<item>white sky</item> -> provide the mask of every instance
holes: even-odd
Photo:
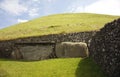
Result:
[[[77,3],[74,3],[71,8],[73,8],[69,11],[72,12],[83,12],[94,13],[105,14],[116,15],[120,15],[120,0],[96,0],[98,1],[91,3],[93,4],[87,5],[82,6]]]
[[[8,26],[11,25],[22,22],[26,22],[27,20],[31,20],[31,19],[52,14],[61,13],[78,13],[82,12],[93,13],[104,14],[115,15],[119,15],[120,17],[120,0],[0,0],[0,28],[3,28]]]

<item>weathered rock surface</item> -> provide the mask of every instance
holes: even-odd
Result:
[[[116,20],[112,21],[114,22],[108,23],[106,24],[104,28],[103,28],[98,32],[96,34],[92,39],[89,49],[90,51],[90,55],[95,61],[97,63],[101,66],[103,70],[107,73],[109,77],[120,77],[120,19]]]
[[[69,57],[88,57],[88,51],[87,44],[82,42],[63,42],[61,43],[56,45],[56,56],[62,58],[67,57],[71,58]]]
[[[10,58],[11,53],[13,49],[14,45],[12,41],[4,41],[6,42],[2,41],[4,42],[0,42],[0,57],[5,58]]]
[[[53,51],[53,47],[49,45],[48,47],[48,45],[44,46],[40,45],[32,46],[26,45],[28,46],[19,46],[12,52],[12,56],[14,59],[18,59],[29,60],[41,60],[48,59],[50,55]]]

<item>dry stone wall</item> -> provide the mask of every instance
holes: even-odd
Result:
[[[79,41],[88,43],[89,41],[96,32],[97,31],[92,31],[88,32],[79,32],[73,33],[59,34],[54,34],[46,35],[38,37],[33,37],[21,39],[16,40],[19,42],[27,42],[25,41],[30,42],[35,42],[48,41],[53,41],[57,43],[62,42],[68,41],[75,42],[81,42]]]
[[[0,41],[0,57],[10,58],[11,56],[12,51],[15,49],[14,43],[18,43],[16,42],[21,43],[27,42],[30,43],[36,43],[45,41],[52,42],[52,41],[56,43],[65,42],[84,42],[88,44],[89,44],[90,41],[92,37],[96,32],[97,31],[91,31],[89,32],[80,32],[74,33],[60,34],[56,34],[46,35],[38,37],[31,37],[19,39],[6,41]]]
[[[5,58],[10,58],[10,55],[13,50],[14,45],[14,41],[3,41],[1,42],[0,43],[0,57]]]
[[[89,50],[90,52],[90,56],[94,59],[96,63],[98,63],[107,74],[110,77],[120,77],[120,19],[116,20],[113,20],[115,21],[106,24],[104,28],[102,28],[99,32],[98,31],[92,39],[91,43],[90,44]]]

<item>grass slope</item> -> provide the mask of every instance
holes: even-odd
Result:
[[[87,58],[84,59],[80,58],[70,58],[66,59],[57,59],[51,60],[39,61],[31,62],[17,61],[13,61],[2,59],[0,59],[0,77],[106,77],[101,70],[91,59]]]
[[[77,14],[73,13],[75,14],[60,14],[47,16],[35,19],[25,23],[21,23],[7,28],[0,30],[0,40],[7,40],[19,38],[34,36],[38,36],[51,34],[66,33],[76,32],[89,31],[97,30],[103,27],[105,23],[109,22],[120,17],[120,16],[116,16],[104,15],[97,14],[81,13],[75,13]]]

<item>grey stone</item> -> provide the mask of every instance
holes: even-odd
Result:
[[[41,60],[48,59],[50,54],[52,53],[53,49],[53,47],[51,46],[43,46],[41,45],[31,46],[27,45],[29,46],[22,46],[18,48],[18,50],[13,51],[14,56],[12,57],[19,59],[20,59],[21,56],[21,59],[28,60]],[[19,49],[19,53],[18,51]]]
[[[88,57],[89,53],[88,52],[87,44],[82,42],[63,42],[61,43],[56,45],[56,56],[62,58],[67,57],[71,58],[69,57]]]

